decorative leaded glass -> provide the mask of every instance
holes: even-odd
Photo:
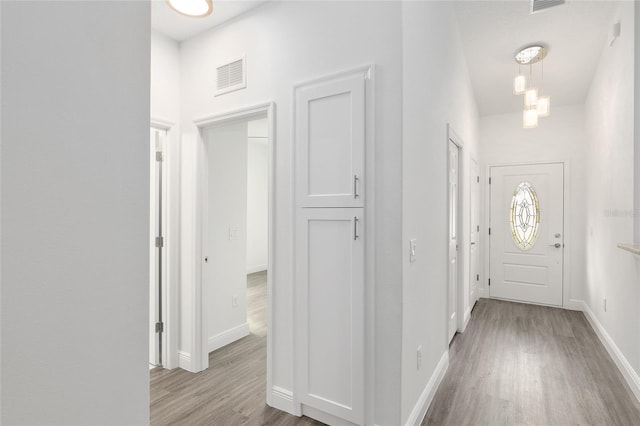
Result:
[[[536,240],[540,217],[539,203],[537,195],[530,183],[526,182],[522,182],[516,188],[514,192],[510,210],[510,222],[513,240],[519,248],[523,250],[527,250],[531,248]]]

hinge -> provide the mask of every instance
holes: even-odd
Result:
[[[160,151],[158,151],[154,154],[156,154],[156,161],[161,162],[163,161],[163,153]]]
[[[164,238],[161,236],[155,238],[155,245],[157,248],[164,247]]]
[[[492,182],[491,177],[489,177],[489,184],[493,183]]]
[[[160,333],[164,332],[164,326],[163,322],[156,322],[155,327],[155,331],[156,333]]]
[[[488,234],[491,235],[491,229],[489,226],[488,230]]]
[[[488,282],[489,287],[491,285],[491,281],[489,277]]]
[[[477,176],[477,183],[479,183],[479,176]]]
[[[477,281],[479,281],[479,274],[477,274]]]
[[[477,232],[481,231],[480,230],[479,225],[477,225]]]

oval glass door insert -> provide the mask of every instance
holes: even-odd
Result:
[[[527,182],[521,182],[516,188],[514,192],[510,209],[510,224],[513,239],[517,247],[523,250],[527,250],[531,248],[536,241],[538,228],[540,220],[540,214],[538,197],[531,184]]]

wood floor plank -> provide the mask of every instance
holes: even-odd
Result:
[[[422,424],[431,425],[640,425],[640,405],[595,333],[581,312],[496,300],[480,299],[473,311],[472,318],[465,332],[456,335],[450,347],[450,365]]]
[[[157,368],[150,371],[150,425],[227,426],[246,425],[318,426],[323,424],[305,417],[298,418],[266,405],[266,338],[267,330],[266,311],[267,306],[266,271],[248,275],[247,299],[248,317],[251,334],[246,337],[209,354],[209,369],[195,374],[180,369],[168,370]]]

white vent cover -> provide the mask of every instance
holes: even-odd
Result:
[[[220,66],[216,70],[216,90],[215,94],[216,96],[247,87],[246,86],[246,77],[245,56],[237,59]]]
[[[548,9],[557,6],[565,4],[567,0],[532,0],[531,9],[531,13],[533,13]]]

